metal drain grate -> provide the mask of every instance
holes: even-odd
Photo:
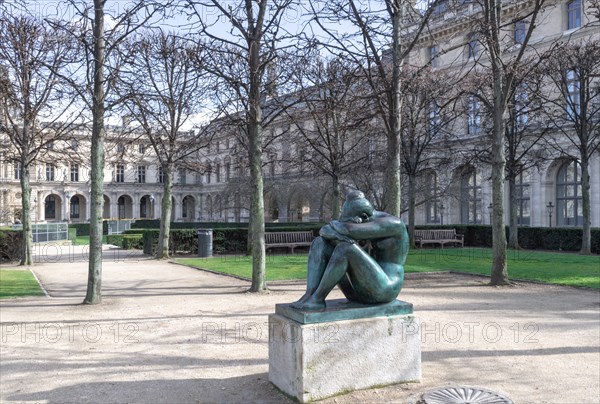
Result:
[[[513,401],[501,394],[487,389],[475,387],[461,386],[456,386],[452,387],[447,387],[431,390],[423,395],[423,401],[427,404],[513,404]]]

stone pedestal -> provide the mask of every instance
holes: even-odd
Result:
[[[323,321],[317,312],[301,312],[292,319],[282,314],[290,311],[289,305],[277,305],[277,313],[269,316],[269,380],[283,392],[303,402],[321,399],[349,391],[405,382],[419,382],[421,377],[421,356],[418,318],[411,314],[384,314],[391,312],[412,311],[412,305],[396,301],[391,309],[390,305],[364,306],[368,317],[361,318],[361,308],[350,308],[351,314],[340,308],[334,318],[355,317],[351,319],[331,320],[331,313],[326,314]],[[382,316],[372,317],[372,307],[379,307]]]

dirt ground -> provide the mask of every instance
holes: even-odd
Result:
[[[273,282],[267,294],[247,294],[248,282],[111,249],[105,251],[103,270],[103,304],[95,306],[80,305],[85,293],[87,266],[82,247],[62,247],[37,252],[39,263],[31,267],[51,296],[0,301],[0,402],[118,403],[129,402],[152,403],[282,403],[291,402],[268,382],[268,336],[267,317],[276,303],[295,301],[303,292],[304,282]],[[422,382],[361,391],[326,399],[323,403],[416,402],[429,389],[451,385],[479,386],[503,393],[518,403],[600,403],[600,295],[598,291],[525,283],[503,288],[488,287],[486,278],[443,273],[436,274],[408,275],[400,299],[414,303],[415,315],[421,318],[422,362]],[[331,297],[342,296],[336,291]]]

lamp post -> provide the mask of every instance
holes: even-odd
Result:
[[[548,203],[546,206],[549,217],[549,227],[552,227],[552,215],[554,207],[553,203],[552,202],[548,202]]]
[[[445,207],[442,202],[439,207],[440,213],[441,223],[442,227],[444,223],[444,215]]]
[[[492,219],[493,209],[493,205],[494,204],[490,203],[487,208],[488,210],[489,216],[489,220],[491,226],[492,224]]]

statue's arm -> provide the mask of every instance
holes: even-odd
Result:
[[[384,212],[376,212],[369,222],[361,223],[342,222],[334,221],[331,222],[331,227],[338,233],[356,240],[366,240],[396,236],[401,235],[405,232],[405,226],[401,219]]]
[[[320,236],[327,240],[346,241],[344,242],[354,243],[357,242],[346,235],[342,234],[337,231],[329,224],[322,227],[319,232]]]

